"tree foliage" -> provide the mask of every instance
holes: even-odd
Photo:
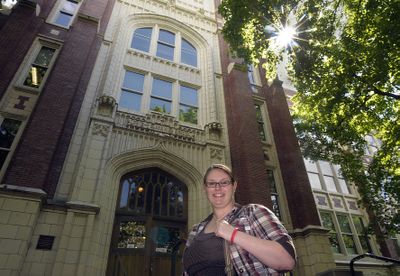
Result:
[[[297,91],[293,99],[293,118],[302,149],[305,156],[315,160],[320,159],[328,160],[340,165],[344,176],[357,185],[363,205],[375,214],[376,221],[389,233],[399,232],[400,226],[400,47],[400,0],[321,0],[288,1],[274,0],[223,0],[219,10],[225,21],[223,34],[234,52],[248,62],[263,64],[268,78],[273,78],[276,73],[275,69],[284,52],[289,56],[288,73]],[[297,36],[296,45],[278,50],[272,45],[275,34],[269,29],[283,24],[297,18]],[[371,134],[379,140],[379,146],[372,158],[365,158],[367,144],[366,136]]]

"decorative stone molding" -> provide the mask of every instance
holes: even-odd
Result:
[[[94,121],[92,132],[93,135],[97,135],[101,136],[106,137],[110,129],[110,125],[102,124],[95,122]]]
[[[210,157],[212,160],[216,160],[220,161],[223,160],[223,153],[222,149],[210,147]]]
[[[208,129],[209,139],[217,141],[220,140],[220,136],[222,131],[222,124],[218,122],[210,122],[212,123],[208,123],[205,127],[207,131]]]
[[[97,114],[109,117],[113,116],[114,110],[117,104],[115,98],[111,96],[103,94],[97,100],[98,103],[97,108]]]
[[[116,126],[134,131],[141,132],[150,135],[160,137],[167,139],[172,139],[189,142],[195,143],[199,143],[199,137],[204,136],[204,132],[198,129],[188,127],[180,125],[178,121],[173,117],[165,114],[154,112],[149,113],[144,116],[138,116],[140,115],[121,113],[117,112]]]

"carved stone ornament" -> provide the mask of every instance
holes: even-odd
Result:
[[[207,125],[210,130],[214,131],[218,131],[222,130],[222,124],[218,122],[210,122],[212,123],[208,123]]]
[[[210,158],[216,160],[222,160],[223,156],[223,152],[222,149],[214,148],[210,148]]]
[[[95,122],[93,126],[92,133],[93,135],[97,135],[101,136],[106,137],[110,129],[110,125],[102,124]]]
[[[152,112],[144,117],[131,114],[127,118],[125,127],[129,129],[160,137],[173,139],[190,142],[195,142],[196,134],[199,130],[179,125],[179,122],[173,117],[168,115],[157,113]]]
[[[116,105],[116,100],[111,96],[102,94],[97,100],[98,100],[98,114],[105,116],[111,116]]]

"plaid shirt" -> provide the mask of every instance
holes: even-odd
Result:
[[[232,226],[237,227],[241,231],[256,237],[264,239],[276,241],[282,244],[283,243],[288,242],[293,248],[293,252],[288,252],[293,256],[294,248],[292,240],[286,229],[284,227],[274,213],[264,206],[256,204],[250,204],[242,207],[236,203],[233,209],[224,219],[229,222]],[[285,274],[267,267],[251,254],[235,244],[231,244],[230,247],[230,256],[233,261],[234,267],[238,275],[263,275],[267,276],[274,275],[283,275]],[[186,247],[189,247],[195,236],[203,230],[212,217],[212,214],[203,221],[195,225],[189,235],[186,245]]]

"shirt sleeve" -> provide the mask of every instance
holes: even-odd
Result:
[[[275,241],[282,245],[283,248],[296,260],[296,254],[292,239],[285,228],[280,221],[273,212],[266,207],[261,205],[254,204],[250,204],[248,209],[250,222],[255,235],[261,238]]]

